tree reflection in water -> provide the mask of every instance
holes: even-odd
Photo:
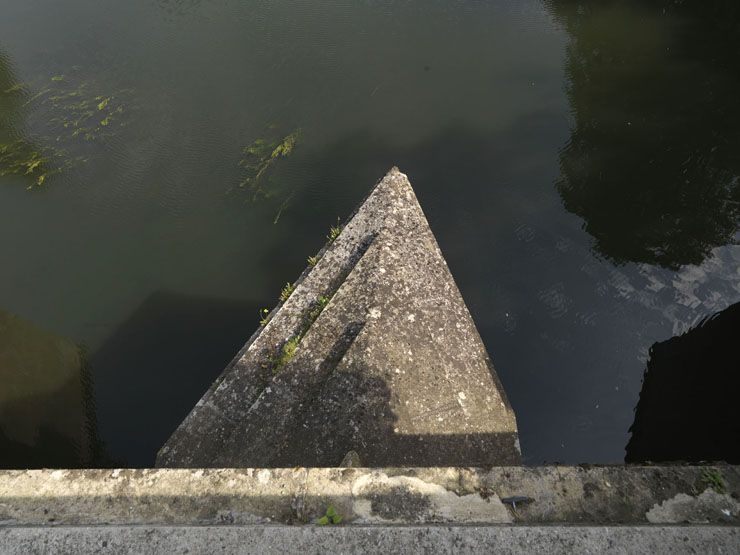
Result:
[[[740,73],[737,68],[740,45],[740,4],[727,1],[702,2],[692,0],[681,3],[663,1],[582,3],[565,1],[553,3],[553,11],[571,36],[566,62],[567,90],[574,120],[571,135],[560,156],[561,174],[556,185],[566,208],[584,219],[584,228],[594,237],[596,252],[617,263],[634,262],[654,264],[673,269],[685,264],[699,264],[714,247],[733,243],[740,219],[740,91]]]

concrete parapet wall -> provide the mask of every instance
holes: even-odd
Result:
[[[578,553],[599,554],[608,553],[631,554],[740,553],[740,529],[723,526],[502,526],[381,526],[319,527],[236,525],[231,527],[183,526],[36,527],[0,529],[0,551],[7,555],[25,555],[39,553],[104,553],[114,555],[133,553],[153,555],[177,553],[264,554],[309,553],[376,553],[386,555],[390,553],[477,553],[506,555],[527,553],[566,554]]]
[[[183,525],[309,524],[317,522],[331,505],[342,518],[342,525],[432,524],[559,524],[637,524],[684,523],[740,525],[740,466],[654,466],[575,467],[551,466],[539,467],[362,469],[356,468],[78,470],[0,471],[0,527],[51,525]]]

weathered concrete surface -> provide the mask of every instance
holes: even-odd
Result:
[[[322,252],[319,262],[301,276],[291,297],[271,315],[270,321],[247,344],[161,449],[156,465],[166,467],[239,467],[338,466],[348,451],[356,451],[364,466],[510,465],[521,462],[515,418],[478,333],[406,176],[394,168],[377,186],[344,227],[339,237]],[[277,363],[287,342],[298,342],[294,354]]]
[[[702,524],[710,521],[713,515],[722,514],[731,520],[732,515],[737,515],[740,511],[740,504],[737,499],[724,493],[717,492],[712,489],[708,489],[697,496],[693,496],[681,493],[652,508],[646,515],[649,522],[654,523],[683,523]]]
[[[378,469],[348,468],[239,469],[65,470],[0,471],[0,526],[125,524],[130,525],[216,525],[286,523],[315,523],[331,504],[343,518],[342,525],[439,524],[665,524],[688,523],[738,526],[740,522],[740,467],[730,466],[708,467],[647,467],[496,467],[489,469],[455,468]]]
[[[155,555],[176,553],[267,554],[303,553],[310,554],[343,553],[452,553],[518,554],[527,553],[568,554],[576,553],[591,554],[735,554],[740,552],[740,529],[729,527],[707,526],[696,527],[658,526],[590,527],[578,526],[415,526],[337,527],[243,526],[227,527],[158,526],[126,527],[117,526],[97,527],[39,527],[0,529],[0,552],[7,555],[104,553],[114,555],[134,553]]]

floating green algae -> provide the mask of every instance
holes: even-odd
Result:
[[[0,143],[0,176],[7,176],[11,175],[28,177],[32,180],[28,188],[38,187],[44,184],[49,177],[71,168],[74,164],[74,159],[69,157],[64,151],[53,147],[40,147],[24,139],[18,139],[12,142]]]
[[[74,139],[92,142],[102,139],[109,139],[115,136],[117,129],[125,126],[127,122],[121,117],[126,111],[125,107],[133,91],[129,89],[123,89],[111,94],[97,94],[87,81],[67,85],[67,79],[62,83],[45,89],[33,99],[48,109],[51,116],[48,120],[48,126],[55,135],[56,141]]]
[[[269,140],[261,137],[242,150],[243,157],[239,162],[239,166],[245,169],[245,174],[239,184],[240,188],[248,190],[252,196],[252,200],[256,200],[261,197],[268,198],[274,193],[266,185],[270,173],[278,161],[291,155],[300,141],[300,130],[298,129],[278,140]]]
[[[92,82],[79,78],[78,67],[72,73],[55,75],[26,83],[17,81],[7,71],[6,79],[0,79],[0,120],[6,122],[6,132],[0,134],[0,176],[20,176],[30,180],[29,189],[44,185],[50,177],[66,171],[87,160],[86,156],[81,156],[83,147],[100,140],[114,137],[120,128],[127,124],[126,113],[133,91],[129,89],[106,91]],[[18,132],[27,129],[34,129],[34,134]]]

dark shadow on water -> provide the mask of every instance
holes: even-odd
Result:
[[[737,303],[705,320],[688,332],[652,346],[633,425],[630,429],[632,436],[626,447],[625,461],[629,463],[683,461],[725,461],[735,464],[740,463],[740,403],[737,396],[740,391],[740,303]]]
[[[566,209],[583,218],[585,229],[594,237],[596,251],[616,263],[635,262],[655,264],[670,268],[700,263],[714,247],[733,243],[740,221],[740,81],[740,3],[724,0],[679,2],[658,0],[643,2],[550,2],[551,9],[570,35],[566,62],[567,92],[574,120],[570,139],[560,153],[561,175],[556,184]]]
[[[513,187],[529,188],[529,194],[538,195],[552,179],[547,160],[531,160],[531,152],[522,152],[521,144],[555,140],[549,134],[557,135],[555,121],[540,114],[532,114],[521,118],[505,130],[493,131],[460,123],[449,124],[419,142],[396,145],[381,134],[365,129],[359,129],[342,137],[318,150],[305,147],[294,154],[296,166],[301,168],[298,186],[286,208],[291,215],[280,220],[278,227],[285,235],[293,238],[297,249],[307,256],[319,249],[330,226],[346,219],[390,168],[395,165],[408,175],[439,242],[460,235],[460,230],[477,222],[485,222],[506,212],[506,204],[512,202],[512,195],[505,189]],[[304,266],[305,258],[299,258],[297,266],[285,252],[271,252],[260,263],[281,275],[296,275]],[[450,256],[466,260],[470,253],[462,251],[468,244],[462,243],[451,249],[442,248],[450,263],[455,264]],[[274,179],[289,181],[297,178],[278,171]],[[478,234],[487,233],[489,229],[479,229]],[[314,245],[301,244],[312,239]]]
[[[123,464],[132,467],[152,467],[158,450],[257,327],[258,306],[248,301],[204,298],[159,291],[148,298],[113,334],[91,358],[91,366],[94,371],[99,430],[111,455]]]

